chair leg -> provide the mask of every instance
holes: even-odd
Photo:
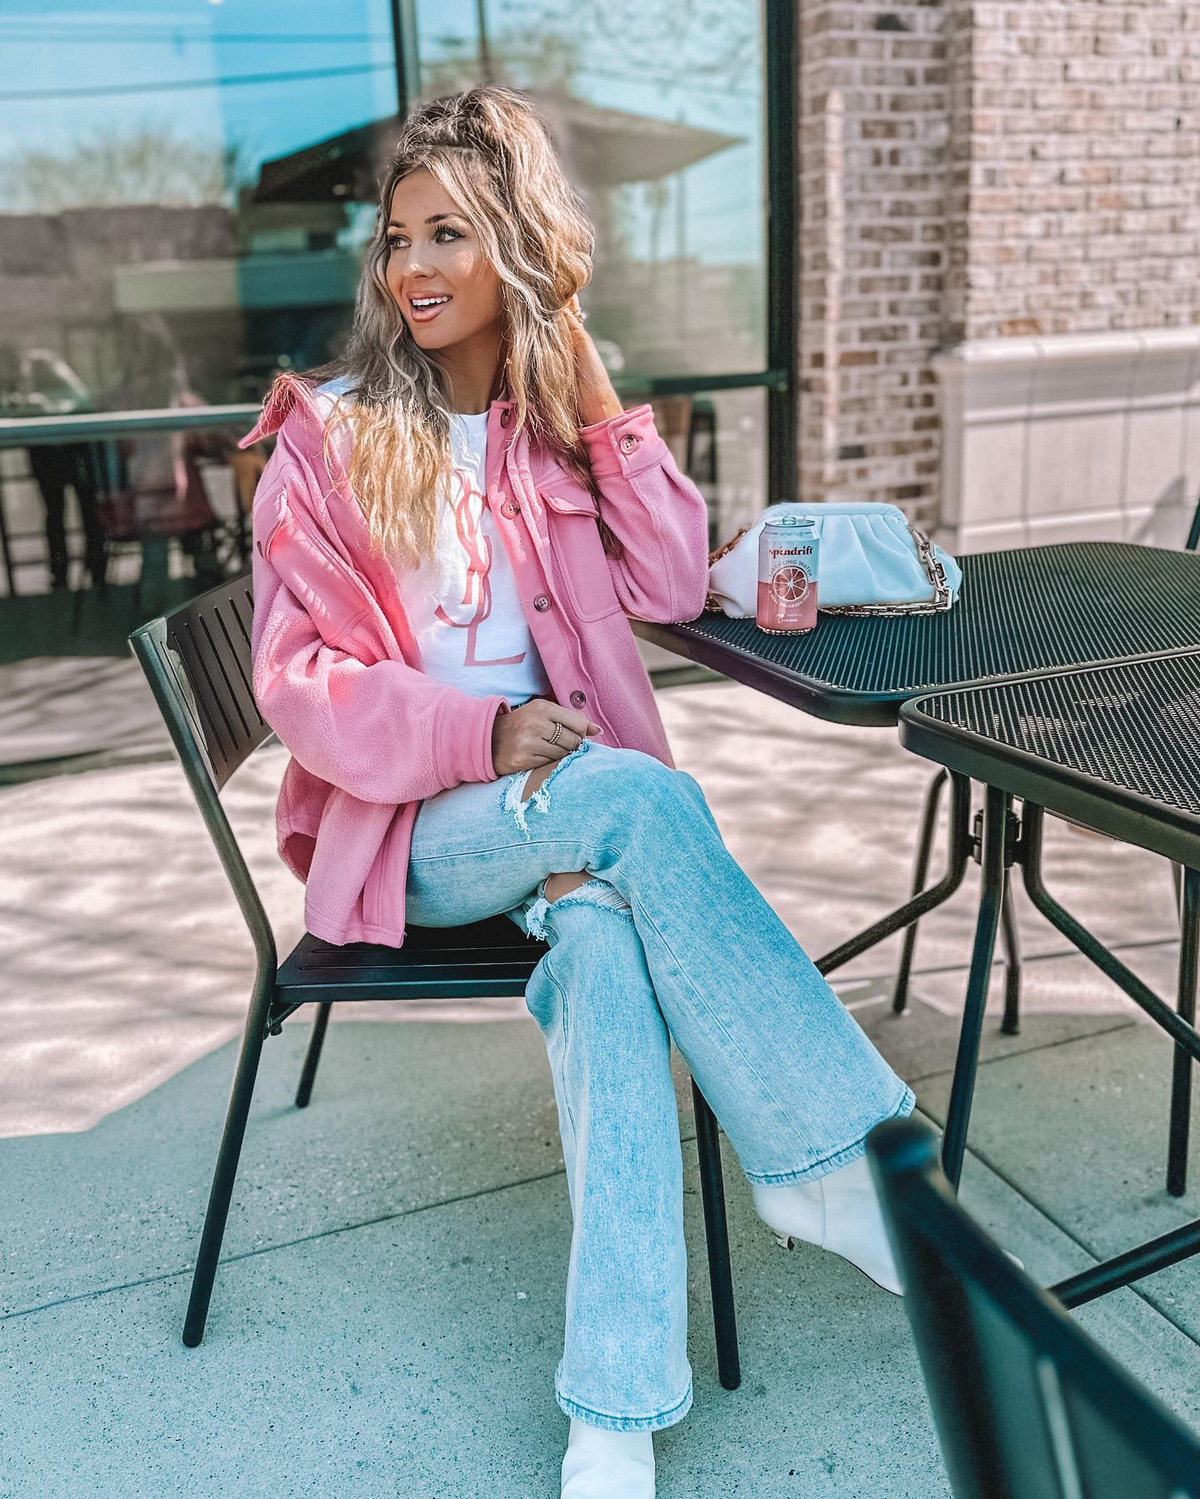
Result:
[[[213,1178],[181,1340],[189,1347],[198,1346],[203,1336],[247,1120],[266,1030],[265,1024],[272,990],[269,985],[259,984],[247,1021]]]
[[[948,771],[943,768],[933,777],[926,791],[912,885],[912,896],[918,896],[925,886],[942,791],[948,780]],[[901,958],[893,994],[892,1008],[895,1013],[902,1013],[906,1007],[908,986],[919,923],[915,921],[905,929]]]
[[[985,794],[981,872],[981,896],[958,1051],[943,1139],[942,1160],[944,1172],[955,1190],[960,1180],[978,1060],[979,1048],[1006,879],[1006,846],[1011,796],[989,785]]]
[[[1013,901],[1012,881],[1006,876],[1001,913],[1001,932],[1005,954],[1005,990],[1004,1011],[1000,1029],[1004,1035],[1018,1035],[1020,1030],[1020,1019],[1021,959],[1019,933]]]
[[[1186,1189],[1192,1083],[1192,1056],[1177,1044],[1174,1050],[1167,1183],[1167,1190],[1171,1195],[1182,1196]],[[1198,947],[1200,940],[1200,872],[1188,868],[1183,874],[1183,915],[1178,973],[1177,1009],[1181,1018],[1194,1026],[1196,1006]]]
[[[694,1079],[692,1084],[702,1196],[705,1224],[719,1379],[724,1389],[735,1390],[740,1386],[741,1376],[719,1134],[717,1121]]]
[[[296,1108],[306,1108],[310,1101],[332,1005],[328,1002],[319,1004],[313,1025],[313,1030],[307,1050],[295,1100]]]

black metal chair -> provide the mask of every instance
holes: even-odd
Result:
[[[914,698],[901,709],[900,738],[905,747],[986,788],[981,841],[981,897],[962,1025],[943,1143],[943,1168],[956,1185],[962,1169],[990,973],[1004,890],[1011,866],[1020,866],[1026,891],[1037,910],[1161,1026],[1175,1043],[1167,1179],[1168,1192],[1182,1196],[1186,1186],[1192,1063],[1200,1057],[1195,1021],[1200,907],[1200,651]],[[1175,1011],[1050,895],[1042,879],[1042,838],[1046,810],[1120,841],[1142,846],[1182,866],[1182,927]],[[1077,1305],[1200,1251],[1199,1220],[1125,1253],[1053,1288],[1065,1305]],[[1014,796],[1023,803],[1019,818],[1012,808]]]
[[[249,577],[241,577],[203,594],[182,607],[139,628],[130,639],[170,733],[189,784],[254,942],[258,964],[230,1102],[218,1155],[183,1331],[184,1344],[195,1347],[202,1339],[262,1047],[304,1003],[319,1006],[295,1101],[300,1108],[309,1103],[332,1003],[355,999],[506,997],[521,993],[547,945],[529,938],[504,915],[450,930],[408,926],[402,948],[357,944],[336,947],[307,934],[280,966],[272,929],[222,805],[219,794],[231,776],[272,733],[258,711],[251,688],[252,593]],[[718,1126],[705,1098],[692,1082],[720,1383],[729,1390],[739,1387],[740,1373]]]
[[[905,1290],[905,1302],[955,1499],[1196,1499],[1200,1494],[1200,1440],[1071,1320],[958,1206],[951,1186],[938,1167],[936,1135],[917,1120],[885,1121],[868,1136],[868,1151]]]

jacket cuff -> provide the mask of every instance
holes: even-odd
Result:
[[[656,429],[651,404],[645,403],[580,429],[580,436],[585,445],[593,475],[597,477],[620,475],[631,478],[669,457],[670,451]]]
[[[511,711],[507,700],[501,696],[475,697],[451,688],[439,714],[436,738],[438,777],[448,787],[468,782],[487,782],[497,779],[492,757],[492,732],[495,719],[499,713]]]
[[[497,697],[490,701],[494,702],[495,708],[486,715],[483,737],[483,767],[484,773],[481,779],[488,782],[498,779],[492,757],[492,739],[494,723],[496,718],[511,711],[511,706],[505,698]]]

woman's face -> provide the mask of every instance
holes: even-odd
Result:
[[[483,254],[480,242],[440,182],[422,168],[399,181],[392,195],[388,228],[387,285],[415,341],[425,351],[445,350],[492,328],[502,317],[499,278]],[[429,299],[438,299],[427,311],[420,304]]]

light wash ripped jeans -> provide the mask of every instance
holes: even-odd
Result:
[[[863,1154],[865,1135],[881,1120],[912,1111],[915,1095],[892,1071],[726,848],[697,780],[641,752],[586,740],[560,761],[531,799],[521,799],[529,770],[445,790],[422,803],[414,828],[406,893],[408,919],[420,926],[459,925],[503,912],[528,934],[551,945],[532,973],[524,997],[547,1042],[574,1224],[568,1272],[565,1347],[555,1378],[556,1401],[567,1415],[612,1430],[657,1429],[681,1421],[692,1403],[692,1373],[686,1350],[686,1287],[681,1146],[668,1043],[675,1043],[753,1183],[781,1184],[817,1178]],[[542,888],[550,874],[582,870],[595,877],[550,904]]]

